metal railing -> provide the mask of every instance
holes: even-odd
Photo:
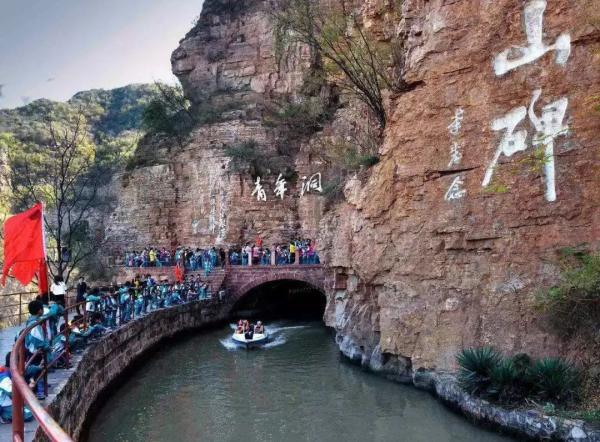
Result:
[[[8,326],[18,325],[22,323],[27,313],[27,306],[29,302],[35,299],[39,292],[18,292],[14,293],[0,294],[0,328]]]
[[[211,259],[210,269],[231,265],[234,266],[277,266],[297,264],[304,264],[317,265],[321,263],[318,252],[302,252],[297,249],[294,255],[287,252],[276,252],[274,248],[268,255],[253,256],[251,260],[247,253],[237,249],[226,250],[224,260],[218,255],[215,260],[203,256],[198,259],[181,259],[177,261],[173,259],[166,261],[158,259],[152,262],[147,259],[136,259],[132,262],[126,259],[114,265],[117,267],[124,267],[130,269],[158,269],[162,268],[169,269],[175,267],[178,262],[188,271],[201,271],[205,269],[204,263],[206,259]]]
[[[258,256],[254,256],[251,260],[245,252],[227,250],[224,262],[219,257],[216,262],[212,262],[206,274],[209,274],[215,269],[231,266],[263,266],[261,267],[270,266],[305,265],[317,265],[321,264],[318,252],[304,253],[298,250],[293,254],[287,253],[279,253],[275,251],[268,255]],[[115,267],[145,271],[153,269],[171,269],[176,266],[176,262],[171,262],[167,264],[157,261],[152,264],[149,260],[131,265],[125,262],[121,264],[116,264]],[[193,264],[188,260],[184,261],[180,260],[180,263],[186,271],[199,272],[206,271],[202,261]]]
[[[66,368],[71,366],[71,334],[80,339],[80,345],[86,345],[89,339],[93,339],[93,327],[99,327],[103,331],[117,328],[152,311],[175,306],[195,301],[213,300],[213,295],[207,283],[187,282],[170,286],[158,285],[142,288],[132,288],[133,293],[126,292],[107,293],[91,299],[101,299],[97,301],[88,301],[66,307],[60,316],[44,316],[26,327],[17,338],[11,354],[10,363],[13,386],[12,400],[13,404],[12,438],[13,442],[24,442],[24,405],[27,404],[34,418],[50,441],[69,442],[73,440],[48,413],[40,403],[25,378],[26,370],[37,362],[41,362],[40,370],[35,370],[38,374],[32,379],[36,384],[42,381],[45,395],[48,395],[48,370],[60,364]],[[38,350],[33,354],[29,353],[25,346],[25,337],[37,327],[41,327],[46,338],[57,329],[62,319],[61,331],[51,337],[63,339],[63,348],[48,357],[48,351]],[[82,315],[76,314],[81,306],[85,309]],[[222,298],[223,292],[219,291],[218,298]]]

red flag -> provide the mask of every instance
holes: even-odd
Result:
[[[48,293],[49,289],[47,273],[47,264],[45,259],[40,262],[38,277],[38,290],[40,294]]]
[[[184,281],[184,273],[178,262],[175,268],[175,276],[176,282],[181,283]]]
[[[2,284],[4,285],[9,272],[23,285],[29,284],[37,273],[42,276],[38,277],[41,291],[44,280],[47,291],[47,284],[44,240],[43,233],[43,205],[39,203],[30,209],[7,219],[4,225],[4,264],[2,274]]]

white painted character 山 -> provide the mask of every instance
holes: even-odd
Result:
[[[524,18],[525,30],[527,37],[527,46],[523,47],[512,47],[505,50],[496,56],[494,63],[494,70],[497,76],[501,76],[512,70],[537,60],[549,51],[555,51],[555,62],[560,65],[566,64],[571,52],[571,40],[569,34],[565,33],[560,35],[556,40],[554,44],[546,45],[543,40],[543,23],[544,15],[547,5],[547,0],[531,0],[527,2],[524,11]]]
[[[555,169],[554,146],[554,139],[561,135],[565,135],[568,131],[568,127],[563,124],[568,105],[568,99],[564,97],[545,106],[542,109],[541,117],[539,119],[535,113],[535,104],[541,95],[542,91],[538,89],[534,91],[532,101],[530,105],[528,113],[531,121],[537,132],[533,140],[533,146],[543,146],[544,150],[544,170],[546,189],[545,196],[547,200],[552,202],[556,200]]]
[[[466,194],[466,190],[463,188],[464,182],[461,176],[454,177],[454,179],[444,197],[447,202],[463,198]]]
[[[492,130],[497,131],[505,131],[501,141],[491,162],[487,168],[482,185],[483,187],[487,187],[490,183],[499,159],[502,154],[508,157],[512,156],[516,152],[527,150],[526,137],[527,139],[527,131],[523,130],[515,132],[516,128],[527,115],[527,109],[523,106],[512,110],[502,117],[497,119],[492,122]]]

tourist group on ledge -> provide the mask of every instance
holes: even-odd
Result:
[[[81,352],[86,346],[107,332],[155,310],[178,305],[193,301],[205,301],[213,298],[210,288],[198,275],[185,277],[181,282],[157,281],[148,274],[118,286],[90,288],[84,278],[80,277],[75,287],[77,293],[76,298],[75,311],[65,316],[65,306],[67,287],[61,277],[55,277],[49,293],[40,295],[28,304],[29,317],[20,335],[24,329],[35,324],[42,319],[47,319],[34,327],[25,338],[26,355],[25,360],[29,361],[24,376],[39,400],[45,400],[48,385],[46,373],[53,370],[69,368],[71,354]],[[0,366],[0,423],[10,423],[12,419],[12,385],[9,352],[6,356],[5,366]],[[29,422],[33,417],[31,411],[25,408],[25,419]],[[224,292],[213,294],[221,299]]]
[[[263,240],[258,238],[252,243],[248,242],[244,246],[230,247],[227,254],[226,249],[214,247],[210,248],[177,247],[173,252],[164,247],[147,247],[140,251],[130,251],[125,253],[123,262],[126,267],[163,267],[174,266],[178,264],[187,270],[194,271],[204,270],[207,275],[216,267],[224,267],[228,255],[229,265],[250,265],[249,260],[252,259],[252,265],[270,265],[273,261],[272,254],[275,254],[274,264],[279,265],[294,264],[296,250],[300,255],[300,264],[319,264],[320,260],[315,248],[315,241],[308,239],[291,241],[287,244],[278,245],[273,248],[263,247]]]

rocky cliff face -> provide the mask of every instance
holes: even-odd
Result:
[[[545,329],[531,305],[535,289],[557,279],[556,254],[559,248],[584,244],[596,248],[600,239],[600,172],[598,135],[600,118],[593,110],[589,98],[598,92],[600,32],[587,7],[599,6],[596,1],[551,0],[445,1],[367,1],[359,8],[364,26],[380,40],[404,41],[406,80],[416,86],[412,91],[386,98],[389,120],[380,150],[381,160],[369,173],[347,181],[344,201],[323,215],[323,199],[317,196],[299,197],[296,184],[283,202],[275,199],[268,182],[268,203],[256,201],[250,179],[229,172],[222,146],[253,137],[269,152],[276,152],[276,135],[248,110],[255,103],[278,94],[297,93],[310,55],[302,48],[277,64],[267,2],[256,0],[234,2],[207,0],[198,23],[172,55],[173,69],[195,105],[200,106],[208,96],[233,96],[245,103],[244,111],[228,121],[198,128],[185,148],[166,144],[145,151],[152,159],[114,183],[122,201],[109,226],[115,241],[135,248],[147,245],[234,243],[262,235],[267,245],[296,235],[318,238],[319,249],[336,282],[329,294],[325,322],[337,329],[340,346],[348,356],[401,377],[418,368],[444,370],[454,368],[454,354],[465,346],[491,344],[505,351],[583,356]],[[351,99],[323,132],[344,134],[358,120]],[[322,165],[312,158],[305,144],[294,160],[300,176],[316,172]]]
[[[397,34],[406,36],[407,80],[423,82],[415,90],[389,100],[390,119],[381,151],[382,158],[366,184],[354,179],[345,186],[346,202],[322,222],[328,264],[342,274],[336,279],[343,280],[328,309],[327,322],[338,329],[340,343],[347,354],[377,366],[397,354],[406,368],[453,369],[455,352],[467,346],[490,344],[508,352],[583,357],[544,327],[532,305],[534,290],[557,279],[556,259],[559,248],[584,244],[597,249],[600,238],[600,210],[599,115],[593,111],[590,100],[600,85],[599,55],[600,31],[586,7],[598,8],[598,2],[548,1],[406,1],[402,5],[404,19],[397,25]],[[366,13],[377,1],[365,6]]]
[[[310,161],[303,157],[293,157],[291,161],[297,176],[295,180],[287,180],[284,200],[275,196],[274,189],[278,174],[284,172],[269,164],[264,164],[269,173],[260,177],[268,202],[258,201],[254,193],[256,181],[248,175],[232,172],[229,167],[230,159],[224,149],[253,139],[265,158],[278,155],[282,139],[276,131],[262,123],[260,104],[274,97],[295,94],[302,84],[308,52],[302,48],[282,61],[275,58],[273,33],[268,2],[255,0],[234,1],[222,0],[206,0],[197,23],[172,54],[173,71],[179,78],[186,94],[195,108],[218,108],[222,122],[199,125],[181,146],[173,140],[145,143],[138,152],[139,162],[146,165],[125,173],[114,182],[113,190],[120,202],[108,226],[109,245],[113,251],[142,248],[149,245],[168,246],[183,245],[187,246],[238,245],[262,236],[267,246],[288,241],[293,237],[316,237],[322,213],[322,201],[316,196],[306,195],[300,200],[298,178],[314,173]]]

